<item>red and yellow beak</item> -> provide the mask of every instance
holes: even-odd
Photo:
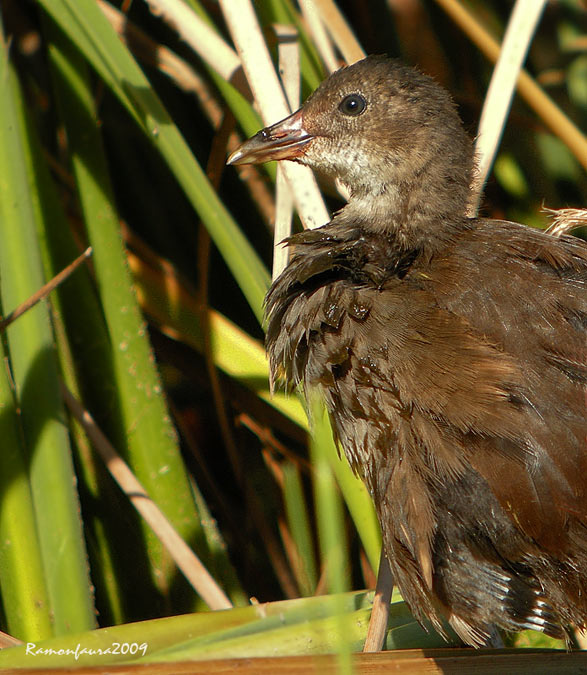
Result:
[[[261,163],[273,160],[292,160],[304,155],[306,145],[315,138],[304,129],[303,124],[302,111],[298,111],[279,122],[262,130],[246,141],[230,155],[227,161],[228,165]]]

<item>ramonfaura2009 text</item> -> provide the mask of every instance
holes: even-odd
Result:
[[[76,661],[83,655],[92,656],[115,655],[136,655],[140,653],[144,656],[147,652],[148,647],[147,643],[138,643],[114,642],[108,647],[103,648],[93,647],[82,647],[79,642],[75,648],[62,648],[56,649],[49,647],[39,647],[34,643],[30,642],[26,644],[26,655],[37,656],[73,656]]]

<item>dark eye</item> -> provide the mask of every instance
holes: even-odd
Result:
[[[367,103],[363,96],[359,94],[350,94],[343,99],[339,105],[338,108],[343,114],[351,116],[356,116],[361,114],[366,109]]]

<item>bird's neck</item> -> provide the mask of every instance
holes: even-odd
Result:
[[[340,177],[344,182],[347,177],[350,194],[349,202],[342,212],[345,218],[362,223],[362,228],[390,235],[407,248],[418,248],[421,242],[440,242],[449,235],[455,223],[461,223],[466,220],[468,207],[471,197],[470,188],[474,164],[473,150],[469,137],[459,128],[450,134],[435,136],[426,147],[419,146],[407,157],[400,161],[392,153],[388,153],[387,160],[374,161],[359,167],[351,163],[348,175]]]
[[[360,189],[352,192],[348,203],[337,216],[338,219],[359,224],[363,230],[389,236],[397,242],[400,247],[406,250],[415,249],[428,249],[432,253],[434,248],[442,246],[467,219],[466,215],[467,205],[465,191],[455,194],[455,188],[443,190],[420,181],[414,181],[409,183],[396,184],[392,183],[382,184],[376,189]]]

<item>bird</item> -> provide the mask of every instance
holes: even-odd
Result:
[[[371,56],[331,73],[296,112],[245,141],[228,159],[229,165],[291,159],[345,184],[349,201],[322,227],[293,234],[285,242],[291,251],[290,262],[268,291],[265,302],[266,344],[272,383],[319,393],[326,403],[336,442],[371,494],[381,528],[383,552],[401,592],[415,618],[446,636],[444,618],[465,644],[477,647],[487,644],[495,626],[513,632],[531,628],[568,641],[572,627],[587,627],[587,481],[586,412],[587,244],[568,233],[557,237],[519,223],[473,216],[469,208],[475,165],[474,147],[449,93],[429,76],[388,56]]]

